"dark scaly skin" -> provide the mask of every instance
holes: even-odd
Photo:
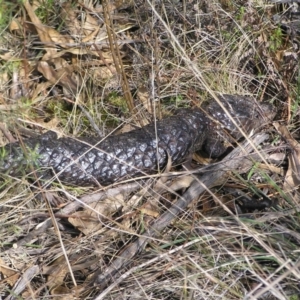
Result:
[[[210,157],[217,157],[223,154],[226,149],[224,142],[228,137],[228,131],[233,139],[239,139],[242,135],[214,99],[200,109],[179,109],[176,115],[156,122],[156,130],[154,123],[130,132],[105,138],[103,141],[81,140],[65,137],[58,139],[56,133],[50,131],[37,137],[25,139],[21,142],[13,143],[0,148],[0,172],[13,176],[20,177],[35,170],[39,177],[46,179],[55,175],[63,182],[70,185],[86,186],[93,185],[107,185],[124,179],[152,173],[162,170],[166,165],[169,158],[174,166],[184,162],[193,152],[203,149]],[[256,105],[251,97],[224,95],[219,98],[241,129],[247,133],[252,129],[256,129],[274,116],[273,108],[267,104]]]

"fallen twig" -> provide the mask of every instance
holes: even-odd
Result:
[[[246,141],[241,148],[239,147],[233,150],[220,164],[212,166],[205,174],[200,177],[196,177],[187,191],[166,211],[152,224],[146,232],[135,241],[126,247],[111,264],[106,270],[99,271],[94,277],[94,284],[102,291],[96,299],[97,300],[103,299],[104,295],[111,290],[111,286],[109,286],[103,291],[110,281],[113,280],[116,273],[120,276],[120,270],[129,264],[138,252],[140,252],[146,245],[149,239],[155,238],[159,233],[171,223],[180,212],[183,212],[188,205],[203,192],[214,185],[221,180],[228,171],[234,170],[240,173],[243,173],[251,167],[253,160],[258,160],[262,155],[257,153],[250,156],[248,154],[254,150],[251,144]],[[253,139],[254,146],[258,145],[268,138],[268,134],[258,134]]]

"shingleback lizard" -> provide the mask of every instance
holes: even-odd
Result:
[[[36,137],[24,139],[20,142],[8,144],[0,149],[0,172],[11,176],[20,177],[35,170],[42,179],[47,179],[55,174],[63,182],[69,185],[85,186],[94,185],[108,185],[120,180],[147,174],[152,174],[164,168],[169,158],[174,166],[184,162],[194,151],[203,150],[211,157],[218,157],[223,154],[226,149],[225,140],[239,139],[242,135],[227,115],[214,99],[199,108],[191,109],[179,109],[176,114],[156,122],[135,130],[118,135],[109,136],[101,141],[84,138],[81,140],[68,137],[58,138],[55,132],[49,131]],[[257,104],[251,97],[232,95],[223,95],[218,97],[240,128],[247,134],[253,129],[257,129],[262,125],[274,117],[274,110],[270,104]]]

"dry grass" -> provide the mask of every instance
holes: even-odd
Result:
[[[198,106],[204,100],[218,93],[253,95],[256,99],[272,101],[278,108],[277,120],[289,121],[289,129],[297,140],[299,80],[298,52],[293,48],[297,41],[297,33],[288,35],[273,21],[274,16],[291,10],[291,5],[279,6],[261,1],[152,1],[105,2],[103,7],[90,1],[74,3],[49,0],[29,2],[25,0],[24,4],[0,2],[0,13],[3,17],[0,23],[0,112],[2,131],[18,137],[51,129],[66,135],[105,135],[119,126],[143,125],[155,118],[170,114],[179,107]],[[225,186],[242,190],[253,196],[253,186],[269,195],[278,205],[259,211],[255,210],[236,216],[233,196],[221,185],[203,194],[158,235],[149,239],[145,247],[130,259],[104,288],[93,285],[96,274],[105,272],[106,268],[169,207],[176,196],[155,188],[153,181],[137,185],[133,193],[120,192],[99,202],[89,204],[93,190],[64,186],[56,182],[47,189],[25,178],[19,179],[3,176],[0,188],[0,296],[4,299],[244,299],[300,299],[300,274],[299,253],[300,233],[298,179],[284,184],[287,177],[275,163],[275,155],[283,155],[280,167],[292,173],[298,169],[291,164],[291,156],[285,152],[284,143],[274,129],[269,128],[274,146],[269,167],[262,169],[256,163],[246,175],[231,174]],[[72,202],[77,203],[82,200],[87,200],[82,207],[64,214],[61,208]],[[51,226],[41,226],[50,218]],[[2,136],[3,146],[8,140]]]

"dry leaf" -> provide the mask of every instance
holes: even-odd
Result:
[[[68,1],[66,1],[66,2],[62,4],[62,8],[63,8],[61,12],[62,16],[62,18],[65,22],[66,27],[71,35],[74,37],[78,38],[81,34],[82,27],[78,19],[77,18],[77,12],[76,14],[77,7],[70,2]]]
[[[180,190],[184,188],[188,188],[191,184],[195,178],[194,177],[193,175],[185,175],[187,176],[182,176],[175,179],[171,185],[170,188],[172,191],[176,191]]]
[[[19,19],[13,18],[10,23],[9,26],[10,33],[11,32],[18,30],[16,31],[18,31],[22,29]]]
[[[51,83],[49,82],[44,82],[37,84],[31,96],[33,102],[36,102],[36,100],[40,94],[45,95],[46,92],[47,94],[47,88],[51,86]]]
[[[152,205],[154,204],[149,202],[151,201],[149,201],[139,209],[141,213],[142,213],[149,216],[157,218],[160,214],[160,212],[157,205]]]
[[[43,61],[38,64],[38,71],[42,73],[44,77],[48,80],[53,84],[57,84],[59,80],[59,79],[56,78],[57,76],[55,71],[47,62]]]
[[[60,120],[57,118],[56,117],[52,118],[49,122],[43,122],[41,121],[37,123],[41,126],[41,127],[45,129],[54,131],[58,131],[58,127],[59,127],[58,125],[60,124]]]
[[[43,24],[42,23],[36,15],[33,8],[30,4],[28,0],[24,0],[23,4],[34,26],[35,26],[39,36],[40,40],[46,45],[51,45],[52,43],[52,41],[49,35],[48,30],[50,28],[48,28]],[[46,59],[48,54],[50,54],[56,52],[56,49],[52,47],[45,47],[44,49],[48,52],[45,54],[46,58],[45,56]]]
[[[63,69],[65,73],[72,74],[73,70],[73,67],[69,65],[67,61],[64,59],[60,57],[53,59],[51,59],[51,61],[55,66],[55,70],[58,72],[62,70]]]
[[[13,60],[14,57],[12,52],[7,52],[3,54],[0,54],[0,57],[2,60],[9,61]],[[1,73],[0,76],[2,75]]]
[[[114,213],[122,206],[124,206],[124,196],[120,194],[113,199],[106,199],[98,203],[93,203],[89,205],[89,208],[87,208],[82,211],[74,213],[73,216],[68,219],[71,224],[75,227],[82,232],[87,235],[98,230],[102,227],[102,221],[103,217],[110,217]]]
[[[82,40],[83,43],[85,43],[89,42],[95,38],[99,32],[101,27],[102,26],[98,26],[98,28],[97,28],[92,32],[84,38]]]
[[[73,81],[73,79],[68,75],[69,71],[67,67],[58,71],[55,71],[47,62],[43,61],[42,61],[38,63],[38,71],[42,73],[44,77],[48,80],[53,84],[57,84],[61,85],[71,91],[76,92],[77,88],[77,83]]]
[[[120,128],[120,130],[118,130],[114,133],[116,134],[120,134],[132,131],[133,130],[137,128],[133,126],[129,123],[126,123],[125,125]]]
[[[85,35],[89,35],[95,31],[97,30],[98,32],[99,28],[99,25],[97,19],[93,17],[89,14],[86,14],[86,18],[84,23],[83,26],[84,33]]]
[[[142,103],[146,110],[150,113],[152,113],[152,107],[148,90],[146,87],[139,87],[137,92],[137,96],[138,98],[140,103]]]
[[[76,228],[82,232],[86,235],[90,234],[90,233],[98,231],[102,226],[101,222],[94,213],[90,213],[85,210],[86,211],[83,211],[75,212],[72,217],[68,218],[68,221]],[[89,205],[94,209],[96,209],[94,207],[95,205],[97,210],[97,204],[92,203],[94,204]]]
[[[39,8],[41,7],[41,3],[40,0],[33,0],[32,3],[32,7],[33,11],[35,11]]]
[[[287,192],[292,190],[300,185],[300,145],[291,135],[286,126],[280,124],[276,122],[274,124],[275,127],[282,136],[290,146],[291,150],[291,152],[288,156],[289,165],[286,173],[285,180],[283,188]]]
[[[16,271],[5,265],[5,263],[0,257],[0,274],[2,274],[2,276],[0,277],[4,278],[4,282],[5,280],[10,286],[14,286],[19,278],[20,277],[20,273]]]
[[[112,12],[118,7],[114,4],[116,3],[107,3],[107,8],[108,6],[107,10],[111,12]],[[99,13],[103,13],[103,9],[102,4],[100,7],[99,5],[98,11]]]
[[[63,285],[65,276],[69,273],[69,268],[68,270],[67,264],[65,260],[65,257],[66,256],[62,255],[56,259],[50,266],[44,266],[42,271],[44,272],[42,273],[48,275],[47,282],[47,286],[51,289],[53,289],[62,285]]]
[[[52,41],[57,44],[61,46],[62,47],[67,48],[68,46],[68,44],[73,44],[74,42],[74,41],[71,37],[67,35],[63,35],[61,34],[57,31],[51,28],[49,28],[48,31],[49,36]]]
[[[64,300],[68,300],[75,299],[73,295],[72,294],[72,290],[64,286],[57,286],[51,290],[51,295],[53,295],[53,297],[51,297],[51,299]],[[54,296],[56,295],[58,295],[59,296]]]

